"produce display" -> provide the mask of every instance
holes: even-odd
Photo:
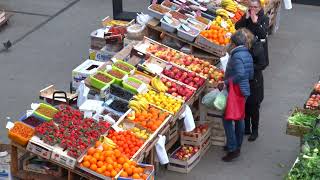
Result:
[[[137,79],[145,83],[146,84],[150,84],[151,80],[152,79],[148,77],[140,74],[135,74],[130,77],[132,77]]]
[[[181,20],[179,19],[187,20],[188,18],[189,17],[181,13],[175,11],[171,11],[169,12],[174,19],[176,19]]]
[[[147,93],[143,94],[139,94],[135,96],[138,102],[139,101],[146,101],[148,102],[172,113],[175,113],[179,111],[182,105],[182,101],[178,100],[166,95],[162,92],[158,93],[152,90],[149,90]]]
[[[36,117],[31,116],[27,118],[22,120],[22,122],[33,127],[37,127],[39,125],[43,123],[43,121],[36,118]]]
[[[106,24],[106,26],[127,26],[128,24],[128,22],[127,21],[115,20],[110,20],[112,21],[108,21]]]
[[[172,26],[176,27],[180,25],[180,21],[173,18],[168,17],[169,20],[170,18],[171,22],[170,23],[166,21],[164,21]]]
[[[94,79],[95,78],[105,83],[108,83],[113,80],[109,77],[101,73],[96,73],[98,74],[94,75]]]
[[[320,137],[320,129],[316,128],[310,133],[306,135],[304,139],[304,143],[302,147],[300,155],[299,154],[298,159],[288,174],[285,178],[287,180],[298,180],[305,179],[307,180],[320,179],[320,170],[319,166],[320,162],[320,153],[319,151],[320,145],[319,141]]]
[[[199,136],[203,136],[208,131],[209,127],[209,125],[207,124],[201,124],[197,126],[193,131],[189,132],[183,132],[184,137],[185,136],[194,137],[198,138]]]
[[[316,83],[314,86],[314,90],[316,93],[320,93],[320,82]]]
[[[233,12],[231,13],[236,13],[238,9],[237,7],[238,7],[236,3],[234,2],[236,1],[230,0],[222,0],[221,3],[221,7],[222,7],[228,11]]]
[[[141,85],[142,83],[136,81],[128,80],[126,83],[136,89],[138,89]]]
[[[125,74],[117,70],[113,69],[107,72],[107,73],[116,78],[121,79],[125,76]]]
[[[203,23],[204,24],[209,24],[210,20],[209,20],[205,18],[200,16],[196,16],[196,20]]]
[[[189,159],[195,154],[199,151],[199,147],[197,147],[189,145],[184,145],[180,147],[179,150],[178,150],[173,154],[173,158],[181,160],[186,161]]]
[[[120,62],[116,62],[115,64],[114,62],[114,66],[124,71],[129,72],[133,70],[135,68],[133,68],[129,66],[124,63]]]
[[[8,131],[12,134],[16,135],[25,139],[30,139],[34,134],[34,129],[22,123],[21,123],[18,122],[14,124],[13,128],[12,128]]]
[[[191,35],[194,36],[198,35],[198,34],[200,30],[198,30],[188,25],[187,25],[189,28],[187,32],[184,28],[183,29],[181,25],[179,28],[180,30],[186,32],[186,33]]]
[[[136,112],[140,112],[145,111],[148,109],[149,109],[149,104],[147,100],[145,99],[139,98],[141,99],[135,100],[131,100],[129,103],[129,107]]]
[[[163,72],[163,74],[171,78],[181,82],[197,89],[201,87],[204,84],[205,80],[205,79],[199,76],[197,76],[195,72],[188,72],[183,70],[176,67],[173,67],[169,69],[165,69]]]
[[[317,109],[319,108],[320,98],[320,94],[312,94],[309,98],[306,103],[306,106],[304,106],[308,109]]]
[[[216,82],[221,81],[223,80],[224,74],[222,70],[220,70],[208,62],[195,57],[191,55],[188,55],[166,47],[156,44],[152,45],[150,45],[147,49],[147,51],[157,57],[166,61],[174,63],[188,69],[189,70],[195,72],[200,75],[205,77],[208,78],[209,82],[212,83]]]
[[[178,5],[169,1],[165,1],[160,5],[162,5],[168,8],[176,10],[180,7]]]
[[[128,115],[128,119],[133,121],[134,122],[139,124],[143,127],[153,132],[159,128],[160,126],[169,115],[169,113],[165,112],[162,111],[154,107],[150,107],[146,110],[141,112],[137,112],[133,111]]]
[[[68,150],[68,155],[72,157],[77,158],[93,143],[99,138],[99,135],[106,133],[110,126],[109,122],[103,121],[98,122],[90,118],[83,119],[82,113],[78,110],[76,110],[69,106],[62,105],[59,107],[60,111],[55,116],[53,121],[46,122],[36,127],[36,135],[42,140],[46,143],[53,146],[53,145],[57,144],[65,150]],[[54,122],[58,122],[57,126]]]
[[[288,122],[291,124],[313,128],[313,127],[315,124],[318,117],[318,114],[314,113],[311,113],[306,111],[305,113],[303,112],[298,111],[298,112],[293,113],[293,115],[288,118]]]
[[[146,140],[150,137],[151,133],[150,135],[146,130],[142,130],[136,127],[133,128],[129,130],[131,131],[139,138]]]
[[[128,101],[135,95],[129,91],[128,91],[124,89],[118,85],[114,84],[111,84],[110,89],[110,93],[113,95]]]
[[[235,11],[235,16],[231,18],[232,22],[235,23],[239,21],[245,13],[241,10],[239,9],[237,9],[236,13]]]
[[[123,113],[127,112],[129,108],[128,107],[128,102],[118,99],[114,99],[112,103],[109,105],[108,106],[114,110],[119,112]]]
[[[195,93],[195,90],[188,87],[184,85],[181,85],[168,79],[169,78],[162,77],[161,80],[165,86],[166,86],[168,90],[166,92],[170,94],[175,97],[182,99],[186,101]]]
[[[218,26],[212,25],[209,30],[202,31],[200,34],[204,37],[211,41],[212,42],[219,45],[225,46],[230,43],[230,39],[227,35],[227,33],[225,29]]]
[[[162,82],[164,81],[161,81],[159,77],[156,77],[152,79],[151,82],[151,86],[156,90],[160,92],[166,92],[168,91],[168,87]]]
[[[37,113],[38,111],[38,113],[50,118],[54,118],[53,117],[57,112],[54,110],[45,106],[40,105],[36,110]]]
[[[139,149],[144,143],[144,141],[138,138],[135,134],[128,130],[124,131],[117,132],[113,130],[110,130],[107,137],[113,141],[117,146],[119,150],[122,154],[128,158],[131,158]]]
[[[168,10],[170,9],[165,8],[158,4],[153,4],[150,6],[150,10],[151,9],[158,12],[162,14],[164,14],[170,11]]]
[[[233,19],[226,18],[220,17],[222,16],[217,16],[215,20],[213,20],[211,25],[209,29],[211,29],[216,30],[211,27],[217,27],[222,28],[220,29],[227,31],[225,32],[235,33],[236,29],[235,30],[235,25],[232,20]],[[222,36],[221,33],[220,36]]]

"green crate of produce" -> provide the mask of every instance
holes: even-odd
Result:
[[[127,73],[118,69],[112,67],[112,69],[107,71],[106,73],[113,77],[114,79],[114,83],[120,85],[122,84],[123,78],[123,77],[127,76]],[[114,72],[118,73],[120,75],[121,73],[121,77],[114,75],[116,74],[111,73],[111,71]]]
[[[40,118],[46,121],[49,121],[53,119],[54,113],[55,115],[58,111],[59,110],[54,107],[50,105],[44,103],[40,103],[40,106],[34,111],[33,115],[35,115],[35,116]],[[41,109],[50,109],[48,110],[53,112],[51,114],[53,115],[46,115],[38,111]]]
[[[119,60],[113,64],[112,67],[127,74],[129,74],[136,69],[135,68],[133,65],[132,65],[126,62]],[[129,68],[128,70],[126,70],[123,68],[117,67],[117,63],[118,64],[124,67],[125,67],[125,66]],[[130,68],[132,70],[129,70]]]
[[[137,89],[140,87],[143,82],[135,78],[131,77],[130,76],[127,80],[122,82],[123,86],[125,89],[130,91],[134,93],[138,93]],[[127,82],[131,82],[130,81],[135,83],[139,83],[140,84],[139,87],[134,87]]]
[[[92,86],[100,90],[101,89],[107,86],[110,86],[113,82],[114,84],[115,78],[110,75],[106,73],[99,71],[94,75],[91,75],[90,78],[91,86]],[[96,78],[95,79],[95,75],[101,75],[103,76],[112,79],[108,82],[104,82]]]

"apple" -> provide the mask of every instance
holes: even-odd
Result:
[[[171,86],[175,88],[177,85],[174,81],[173,83],[172,81]]]
[[[177,90],[176,88],[171,88],[171,90],[174,94]]]
[[[167,87],[171,87],[172,85],[173,84],[169,81],[167,81],[166,84]]]
[[[168,81],[166,78],[161,78],[161,80],[164,84],[165,83]]]

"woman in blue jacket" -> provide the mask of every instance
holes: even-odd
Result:
[[[247,40],[246,36],[242,31],[238,31],[233,35],[231,37],[231,43],[228,48],[228,52],[230,56],[226,69],[225,75],[225,79],[224,83],[228,89],[228,79],[232,80],[235,85],[239,85],[242,95],[246,98],[250,96],[250,87],[249,82],[253,77],[254,73],[253,66],[253,60],[251,55],[247,47],[246,48]],[[229,162],[241,155],[240,154],[240,151],[243,139],[245,127],[244,119],[230,120],[223,119],[224,126],[227,140],[227,144],[225,150],[228,151],[227,155],[222,158],[222,161]],[[219,89],[222,89],[223,84],[219,85]]]

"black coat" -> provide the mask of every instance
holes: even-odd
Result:
[[[256,37],[256,39],[252,46],[251,50],[250,50],[253,57],[254,69],[254,76],[253,80],[250,81],[250,88],[251,94],[249,98],[247,99],[247,103],[254,104],[260,104],[262,101],[264,97],[264,90],[263,75],[262,71],[269,65],[268,48],[268,44],[267,38],[269,23],[269,19],[264,13],[262,9],[258,14],[258,21],[257,23],[253,23],[250,17],[247,20],[245,14],[236,24],[236,29],[242,28],[243,27],[249,29]],[[266,42],[261,44],[260,40],[265,38]],[[261,50],[265,52],[259,53],[261,52],[255,52]],[[261,46],[261,49],[256,47]]]

